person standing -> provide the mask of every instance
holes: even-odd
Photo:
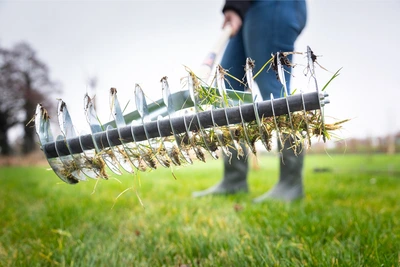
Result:
[[[232,34],[221,61],[221,66],[229,71],[230,75],[239,78],[244,77],[244,65],[248,57],[255,60],[254,73],[277,52],[283,52],[294,51],[294,43],[304,28],[307,20],[307,10],[305,0],[275,0],[253,1],[242,1],[226,0],[223,9],[224,18],[223,27],[229,24],[232,28]],[[261,202],[267,199],[295,200],[303,197],[303,170],[304,152],[300,146],[295,152],[292,148],[293,139],[287,134],[284,138],[283,147],[278,141],[278,148],[280,152],[280,174],[278,183],[269,191],[254,200],[256,202]],[[216,194],[233,194],[239,192],[248,192],[247,176],[248,172],[248,164],[245,157],[237,159],[237,153],[232,149],[232,158],[224,157],[224,174],[221,182],[203,191],[194,192],[193,197],[199,197]],[[283,96],[283,87],[272,70],[264,71],[255,79],[263,100],[269,100],[271,93],[275,99]],[[227,77],[229,86],[236,90],[245,91],[244,85],[233,79]],[[290,69],[286,67],[285,76],[289,93],[290,93]],[[290,54],[289,60],[293,59]]]

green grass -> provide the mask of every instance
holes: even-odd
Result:
[[[306,158],[305,182],[306,196],[303,200],[290,203],[273,201],[260,204],[252,204],[251,200],[269,189],[276,182],[278,159],[274,157],[264,156],[259,159],[260,169],[251,171],[249,179],[251,192],[247,194],[191,199],[191,192],[203,189],[217,182],[222,172],[221,161],[198,162],[194,165],[174,170],[176,181],[169,170],[162,168],[149,173],[140,173],[139,177],[126,175],[119,177],[120,183],[115,180],[101,181],[92,195],[95,184],[93,180],[73,186],[61,183],[55,175],[44,167],[0,167],[0,266],[186,266],[400,266],[400,155],[311,155]],[[142,186],[136,189],[145,207],[142,207],[134,190],[129,190],[116,200],[117,196],[126,189],[138,184],[138,177]],[[328,172],[313,172],[315,168],[328,169]]]

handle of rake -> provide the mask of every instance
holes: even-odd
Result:
[[[213,69],[217,57],[225,47],[232,34],[232,28],[229,24],[224,27],[217,40],[208,52],[207,56],[206,56],[198,70],[196,74],[202,79],[207,82],[210,77],[212,69]]]

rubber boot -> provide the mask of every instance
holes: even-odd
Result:
[[[202,191],[193,192],[192,197],[201,197],[209,195],[228,194],[232,194],[240,192],[248,192],[248,185],[247,181],[248,165],[247,159],[244,157],[240,157],[240,159],[237,159],[237,151],[234,149],[229,149],[232,154],[231,159],[224,155],[223,157],[224,161],[224,174],[221,182],[214,186]],[[242,146],[245,155],[247,154],[245,146]]]
[[[285,140],[283,149],[280,148],[282,147],[278,141],[278,147],[281,152],[280,161],[280,174],[278,183],[269,191],[253,200],[256,203],[262,202],[269,199],[275,199],[279,200],[290,201],[302,198],[304,194],[303,189],[303,169],[304,153],[302,145],[298,145],[295,152],[292,146],[293,142],[292,138],[288,136],[283,136]]]

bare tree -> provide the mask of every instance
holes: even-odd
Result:
[[[51,94],[60,91],[60,86],[49,78],[49,71],[46,65],[36,57],[36,52],[26,43],[19,43],[9,50],[0,47],[0,138],[1,154],[10,154],[10,148],[7,137],[7,133],[10,128],[18,124],[27,125],[35,113],[35,108],[37,103],[45,103],[48,108],[53,101],[48,101]],[[33,126],[24,127],[23,153],[28,153],[35,149],[35,132]]]

